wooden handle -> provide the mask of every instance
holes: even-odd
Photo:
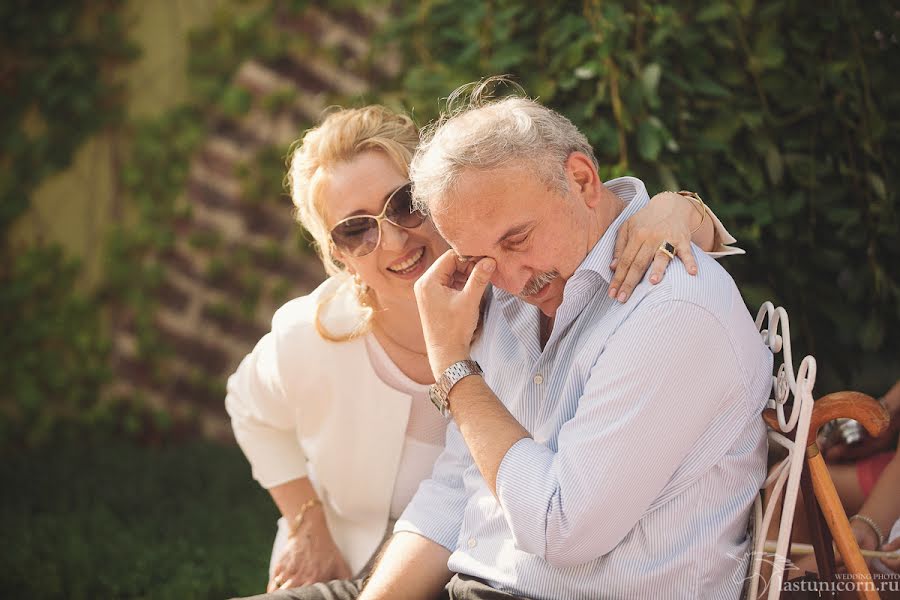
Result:
[[[826,395],[815,402],[810,423],[809,440],[814,441],[821,427],[832,420],[840,418],[848,418],[858,421],[872,437],[876,437],[883,433],[890,425],[890,416],[881,404],[872,397],[862,393],[849,391],[843,391]]]
[[[806,458],[816,497],[839,552],[843,559],[848,572],[857,576],[854,580],[859,583],[871,584],[872,590],[868,589],[868,585],[860,585],[857,589],[858,596],[865,600],[879,600],[879,595],[874,590],[873,579],[863,558],[832,480],[827,467],[821,454],[817,453],[813,456]]]

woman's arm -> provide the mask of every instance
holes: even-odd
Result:
[[[882,536],[887,536],[894,524],[900,516],[900,505],[897,501],[897,493],[900,488],[900,454],[895,454],[891,462],[887,465],[858,513],[872,520],[879,528]],[[865,549],[874,550],[879,548],[879,541],[874,528],[862,519],[854,519],[851,523],[851,528],[861,548]]]
[[[305,342],[317,335],[312,324],[286,314],[283,307],[273,319],[273,330],[264,336],[228,380],[225,403],[236,439],[251,465],[253,476],[269,492],[288,524],[291,532],[280,556],[276,556],[276,563],[268,590],[352,575],[328,530],[323,509],[307,476],[306,458],[297,438],[296,399],[310,396],[310,390],[304,389],[291,378],[296,361],[303,363]]]
[[[279,589],[287,589],[321,581],[350,578],[352,574],[328,530],[323,507],[308,478],[304,477],[272,487],[268,491],[288,524],[289,532],[288,541],[282,554],[278,559],[271,579],[267,587],[267,593]]]
[[[691,248],[692,242],[705,251],[722,255],[742,252],[733,248],[726,252],[716,252],[723,248],[722,243],[734,240],[710,210],[698,201],[675,192],[662,192],[651,199],[648,205],[629,218],[620,228],[617,236],[613,262],[610,266],[615,271],[609,290],[610,297],[618,297],[619,301],[625,302],[650,268],[650,282],[654,284],[662,280],[666,268],[671,258],[659,249],[664,242],[669,242],[689,273],[693,275],[697,274],[697,266]]]

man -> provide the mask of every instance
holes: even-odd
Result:
[[[640,283],[626,303],[618,303],[610,286],[615,235],[620,224],[649,200],[645,187],[633,177],[600,182],[595,157],[585,137],[566,118],[530,100],[515,97],[477,104],[449,118],[425,141],[411,168],[416,195],[452,248],[415,284],[431,366],[439,386],[432,399],[452,414],[446,449],[402,516],[360,598],[473,599],[508,598],[738,598],[746,565],[747,525],[750,507],[765,474],[766,436],[760,415],[771,383],[771,359],[730,277],[707,255],[697,255],[698,276],[692,277],[675,261],[660,284]],[[494,286],[480,328],[479,305],[489,282]]]
[[[411,168],[417,195],[452,248],[415,285],[434,377],[461,361],[476,358],[485,372],[460,378],[446,396],[453,419],[444,454],[407,509],[361,598],[434,598],[454,573],[445,593],[454,597],[603,598],[738,598],[747,563],[737,558],[746,550],[749,509],[765,475],[766,435],[760,414],[770,390],[771,360],[731,278],[710,257],[698,255],[699,275],[690,278],[680,263],[673,263],[660,285],[640,284],[625,305],[608,296],[614,241],[618,225],[649,200],[643,183],[629,177],[602,184],[589,143],[568,120],[528,99],[508,98],[465,110],[444,122],[422,146]],[[481,296],[489,281],[495,285],[476,351],[470,349]]]

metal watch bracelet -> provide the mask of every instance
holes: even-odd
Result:
[[[449,395],[452,388],[461,380],[470,375],[483,375],[483,371],[476,361],[468,359],[457,362],[449,366],[441,375],[437,382],[429,387],[429,398],[442,415],[446,418],[450,418]]]

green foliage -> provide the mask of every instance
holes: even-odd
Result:
[[[650,189],[683,188],[698,190],[727,222],[749,255],[727,261],[752,311],[767,297],[785,306],[794,317],[794,338],[802,350],[818,356],[821,375],[841,375],[824,387],[849,384],[859,365],[885,357],[897,364],[900,309],[897,191],[900,175],[900,128],[892,117],[900,112],[900,86],[896,85],[897,21],[888,4],[841,1],[811,7],[800,0],[652,3],[643,1],[574,3],[459,0],[439,0],[404,9],[381,36],[384,42],[396,45],[407,62],[397,89],[383,95],[387,102],[401,101],[422,123],[436,115],[438,99],[458,85],[494,73],[510,73],[531,94],[573,120],[594,144],[604,179],[628,173],[642,177]]]
[[[159,376],[161,361],[170,355],[169,349],[161,339],[154,318],[157,305],[156,294],[163,281],[162,254],[173,248],[175,239],[175,222],[187,212],[178,200],[187,178],[191,155],[195,151],[205,132],[199,112],[191,107],[179,107],[157,118],[131,124],[132,145],[121,175],[124,192],[138,212],[137,224],[121,223],[111,231],[107,248],[106,274],[103,292],[110,305],[132,318],[138,343],[139,358]],[[188,243],[216,245],[218,237],[213,234],[200,239],[192,238]]]
[[[65,259],[59,248],[37,246],[16,254],[11,264],[0,265],[0,354],[0,378],[4,383],[0,392],[0,449],[12,443],[33,445],[66,437],[73,425],[91,424],[98,416],[98,392],[110,374],[106,362],[109,346],[101,326],[98,308],[88,298],[74,291],[79,268],[77,264]]]
[[[138,53],[125,34],[120,0],[102,0],[98,2],[13,2],[0,5],[0,52],[3,56],[3,75],[0,90],[0,258],[0,375],[5,383],[0,394],[0,447],[16,444],[38,444],[70,438],[83,426],[104,425],[108,414],[99,394],[110,374],[107,364],[109,344],[96,297],[79,287],[80,265],[64,257],[60,247],[53,245],[10,246],[7,234],[14,221],[28,209],[32,192],[43,179],[69,166],[78,148],[91,136],[122,125],[124,110],[123,88],[114,70],[134,59]]]
[[[238,447],[198,444],[142,448],[120,442],[97,445],[81,442],[8,455],[0,463],[0,527],[5,535],[0,556],[4,565],[0,572],[0,596],[7,598],[69,598],[73,600],[105,598],[190,599],[225,598],[262,592],[277,512],[265,492],[254,482]]]
[[[245,91],[231,87],[231,80],[241,61],[248,57],[264,60],[270,60],[281,56],[291,41],[288,33],[274,26],[275,12],[275,3],[270,3],[261,9],[246,10],[235,13],[229,10],[220,10],[210,26],[191,32],[190,39],[189,73],[192,90],[192,98],[200,106],[208,107],[218,105],[227,113],[242,114],[249,106]]]
[[[237,174],[240,182],[242,191],[241,198],[246,205],[273,204],[277,201],[284,205],[290,201],[285,186],[286,161],[287,149],[276,146],[267,146],[262,149],[250,160],[239,165]]]
[[[3,2],[0,6],[0,53],[3,57],[3,76],[0,82],[0,198],[0,236],[4,236],[11,223],[28,208],[30,192],[46,177],[68,166],[75,152],[88,137],[120,121],[123,113],[122,87],[114,78],[114,68],[136,58],[137,51],[125,35],[120,12],[121,0],[45,2]]]

